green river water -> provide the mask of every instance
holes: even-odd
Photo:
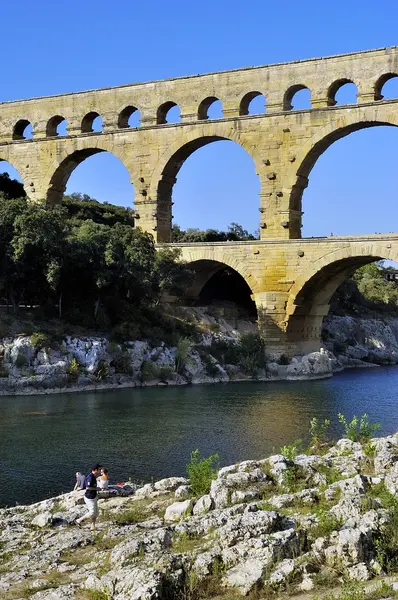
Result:
[[[308,442],[309,420],[314,416],[333,419],[332,433],[337,437],[343,432],[337,422],[337,412],[350,416],[367,412],[371,420],[382,424],[381,436],[398,430],[398,367],[382,367],[373,369],[347,371],[330,379],[315,381],[265,383],[261,382],[120,390],[90,393],[0,397],[0,506],[29,503],[72,489],[76,470],[87,473],[92,463],[98,461],[109,468],[112,483],[130,478],[145,482],[173,475],[183,475],[191,450],[198,448],[203,455],[219,452],[221,466],[241,460],[260,458],[279,450],[280,446],[299,438]]]

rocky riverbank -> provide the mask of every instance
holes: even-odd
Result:
[[[96,532],[75,527],[72,520],[84,513],[81,492],[73,492],[28,506],[0,509],[0,595],[3,600],[30,598],[34,600],[100,599],[127,600],[168,600],[172,598],[187,600],[216,597],[221,599],[264,598],[284,591],[290,593],[316,591],[331,587],[343,581],[366,581],[398,569],[398,508],[396,500],[398,489],[398,434],[361,443],[342,439],[332,446],[319,445],[319,453],[287,457],[287,452],[259,460],[250,460],[222,468],[212,482],[209,492],[201,496],[193,494],[189,479],[174,477],[137,487],[133,496],[99,499],[100,517]]]
[[[0,339],[0,394],[34,394],[155,385],[179,385],[252,380],[292,380],[328,377],[345,368],[375,366],[379,364],[396,364],[398,360],[398,319],[364,319],[346,316],[329,316],[325,321],[320,352],[291,358],[267,356],[265,343],[265,361],[255,349],[256,324],[249,320],[227,317],[203,308],[186,309],[190,320],[203,330],[198,343],[183,338],[178,346],[168,346],[164,343],[145,341],[132,341],[121,344],[111,343],[104,337],[67,337],[57,343],[40,334]],[[242,340],[246,340],[246,347],[242,347]]]

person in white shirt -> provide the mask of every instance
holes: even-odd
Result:
[[[97,478],[97,487],[100,489],[108,489],[109,485],[109,474],[107,469],[105,468],[101,468],[101,473],[100,477]]]

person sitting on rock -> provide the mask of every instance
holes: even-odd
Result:
[[[97,478],[97,486],[98,488],[103,490],[108,489],[109,485],[109,473],[107,469],[105,468],[101,468],[101,473],[100,477]]]
[[[85,482],[86,478],[85,475],[79,472],[76,472],[76,481],[73,491],[86,489],[85,488]]]

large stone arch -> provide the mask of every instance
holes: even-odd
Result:
[[[245,277],[235,269],[224,263],[213,260],[203,259],[189,263],[189,267],[195,274],[195,278],[190,287],[186,290],[185,297],[188,302],[199,303],[212,303],[215,299],[219,301],[228,301],[244,308],[257,317],[257,308],[254,300],[252,291]]]
[[[51,204],[56,204],[61,202],[68,181],[73,171],[86,159],[99,153],[107,152],[119,159],[128,171],[130,176],[130,181],[133,186],[138,179],[138,175],[133,166],[130,159],[123,150],[123,145],[119,145],[96,139],[87,137],[72,145],[62,146],[51,164],[50,171],[51,175],[48,183],[46,201]]]
[[[287,175],[285,182],[286,188],[290,190],[289,203],[289,209],[301,214],[303,193],[307,186],[310,173],[320,156],[335,142],[350,134],[363,129],[381,126],[398,127],[398,114],[391,110],[391,106],[370,106],[363,108],[358,115],[358,110],[345,111],[344,116],[331,119],[326,126],[320,127],[312,137],[298,149],[294,162],[294,167],[290,169],[290,175]]]
[[[261,286],[249,268],[247,261],[243,260],[236,250],[236,243],[234,243],[232,248],[228,251],[224,244],[217,246],[210,244],[208,249],[202,245],[198,247],[192,246],[186,246],[181,248],[182,252],[181,258],[189,264],[199,264],[208,263],[209,267],[213,264],[216,272],[217,266],[230,268],[237,272],[242,277],[249,287],[253,295],[261,290]],[[209,276],[206,281],[210,278],[212,274],[209,269]],[[205,284],[205,276],[203,279]]]
[[[180,135],[175,142],[163,151],[152,174],[149,194],[150,198],[155,199],[157,224],[157,241],[162,242],[169,242],[171,238],[172,215],[171,211],[172,203],[172,191],[179,171],[186,160],[197,150],[209,144],[219,141],[233,141],[243,148],[253,160],[255,173],[259,174],[258,158],[256,154],[256,145],[246,141],[244,137],[228,123],[221,123],[210,127],[207,123],[200,135],[196,132],[185,133]]]
[[[290,290],[286,310],[285,330],[287,335],[288,345],[299,345],[302,353],[319,350],[322,324],[324,318],[329,312],[331,298],[341,283],[355,272],[359,267],[381,259],[386,259],[398,261],[398,242],[372,242],[365,244],[350,244],[338,250],[329,253],[309,265],[297,279]]]

